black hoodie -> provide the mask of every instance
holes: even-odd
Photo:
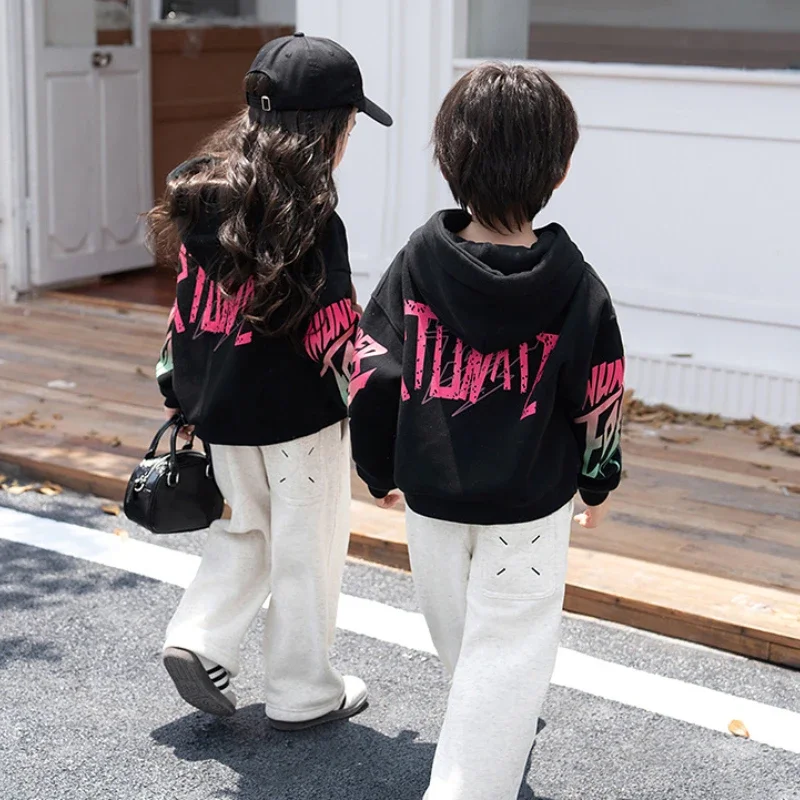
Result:
[[[474,524],[506,524],[543,518],[567,503],[579,488],[586,504],[599,505],[619,483],[621,471],[620,435],[624,368],[623,346],[609,292],[562,227],[553,224],[536,231],[538,240],[531,248],[469,243],[457,237],[471,219],[462,211],[443,211],[414,233],[379,284],[363,317],[357,339],[350,390],[353,451],[359,473],[377,498],[398,487],[405,492],[408,506],[423,516]]]
[[[227,259],[217,237],[221,219],[213,203],[206,203],[207,214],[185,238],[181,251],[176,298],[156,375],[167,406],[181,409],[202,440],[215,444],[262,446],[296,439],[316,432],[347,417],[347,384],[358,315],[352,304],[352,287],[345,229],[341,219],[334,213],[319,243],[326,276],[319,311],[310,318],[301,341],[261,335],[243,317],[253,288],[249,282],[228,299],[218,289]]]

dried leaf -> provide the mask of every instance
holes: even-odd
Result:
[[[791,432],[795,434],[800,435],[800,423],[798,423],[791,426]]]
[[[142,366],[137,366],[134,373],[138,376],[149,380],[151,377]]]
[[[623,395],[623,408],[627,410],[630,406],[634,400],[634,389],[626,389]]]
[[[63,493],[63,489],[60,485],[47,481],[40,486],[38,490],[40,494],[47,496],[55,496],[59,495]]]
[[[0,474],[0,485],[1,485],[5,484],[7,480],[7,476],[4,474]]]
[[[38,415],[36,411],[32,411],[21,417],[0,422],[0,429],[16,427],[35,427],[37,422],[37,417]]]
[[[109,442],[109,443],[112,448],[116,448],[120,446],[121,446],[122,442],[120,438],[118,437],[113,437]]]
[[[119,516],[121,512],[120,507],[115,504],[106,504],[101,507],[101,511],[108,515],[115,516]]]
[[[664,441],[675,444],[692,444],[700,440],[699,436],[681,434],[667,433],[660,433],[659,438]]]
[[[116,528],[112,531],[114,535],[122,539],[127,539],[129,536],[128,532],[122,528]]]
[[[35,485],[31,484],[27,485],[20,485],[15,483],[6,489],[7,492],[12,495],[21,495],[35,489]]]
[[[729,732],[735,736],[748,739],[751,737],[745,725],[741,720],[733,720],[729,723],[728,728]]]

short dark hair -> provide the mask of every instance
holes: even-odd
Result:
[[[538,68],[488,62],[472,69],[453,86],[445,98],[436,118],[433,137],[435,157],[456,201],[482,224],[492,229],[514,229],[532,220],[548,202],[555,188],[564,177],[579,136],[576,113],[568,96],[548,74]]]

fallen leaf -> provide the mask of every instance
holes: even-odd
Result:
[[[659,438],[664,441],[675,444],[691,444],[700,440],[700,436],[668,433],[660,433]]]
[[[52,415],[54,420],[59,420],[57,421],[63,420],[63,415],[59,413],[56,413]]]
[[[55,496],[59,495],[63,493],[63,489],[60,485],[52,483],[48,481],[44,483],[40,486],[38,490],[40,494],[47,496]]]
[[[0,422],[0,429],[16,427],[35,427],[37,423],[37,417],[38,415],[36,411],[32,411],[21,417]]]
[[[108,515],[115,516],[119,516],[121,512],[119,506],[115,504],[108,504],[101,506],[101,511]]]
[[[34,484],[26,485],[22,485],[14,484],[6,489],[7,492],[12,495],[21,495],[36,488]]]
[[[748,739],[750,738],[749,732],[743,722],[739,720],[733,720],[729,723],[728,728],[729,732],[735,736]]]
[[[792,433],[800,435],[800,423],[791,426],[791,429]]]
[[[5,483],[8,477],[4,474],[0,474],[0,485],[6,484]]]
[[[138,376],[149,380],[151,376],[149,375],[143,367],[137,366],[134,373]]]
[[[125,529],[121,528],[116,528],[112,531],[114,535],[119,537],[122,539],[127,539],[129,535]]]
[[[121,446],[122,442],[118,437],[113,437],[109,442],[109,443],[112,448],[116,448],[120,446]]]

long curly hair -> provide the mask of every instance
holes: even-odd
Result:
[[[294,335],[317,309],[319,297],[325,282],[325,268],[319,249],[319,241],[339,201],[332,173],[354,109],[345,107],[315,111],[279,112],[247,108],[210,137],[187,167],[171,174],[163,198],[147,215],[148,245],[160,263],[178,265],[178,253],[184,237],[208,220],[210,206],[219,219],[218,237],[224,256],[219,272],[219,286],[228,297],[252,278],[254,292],[244,316],[264,336]],[[257,96],[270,94],[269,76],[255,72],[245,78],[245,91]]]

